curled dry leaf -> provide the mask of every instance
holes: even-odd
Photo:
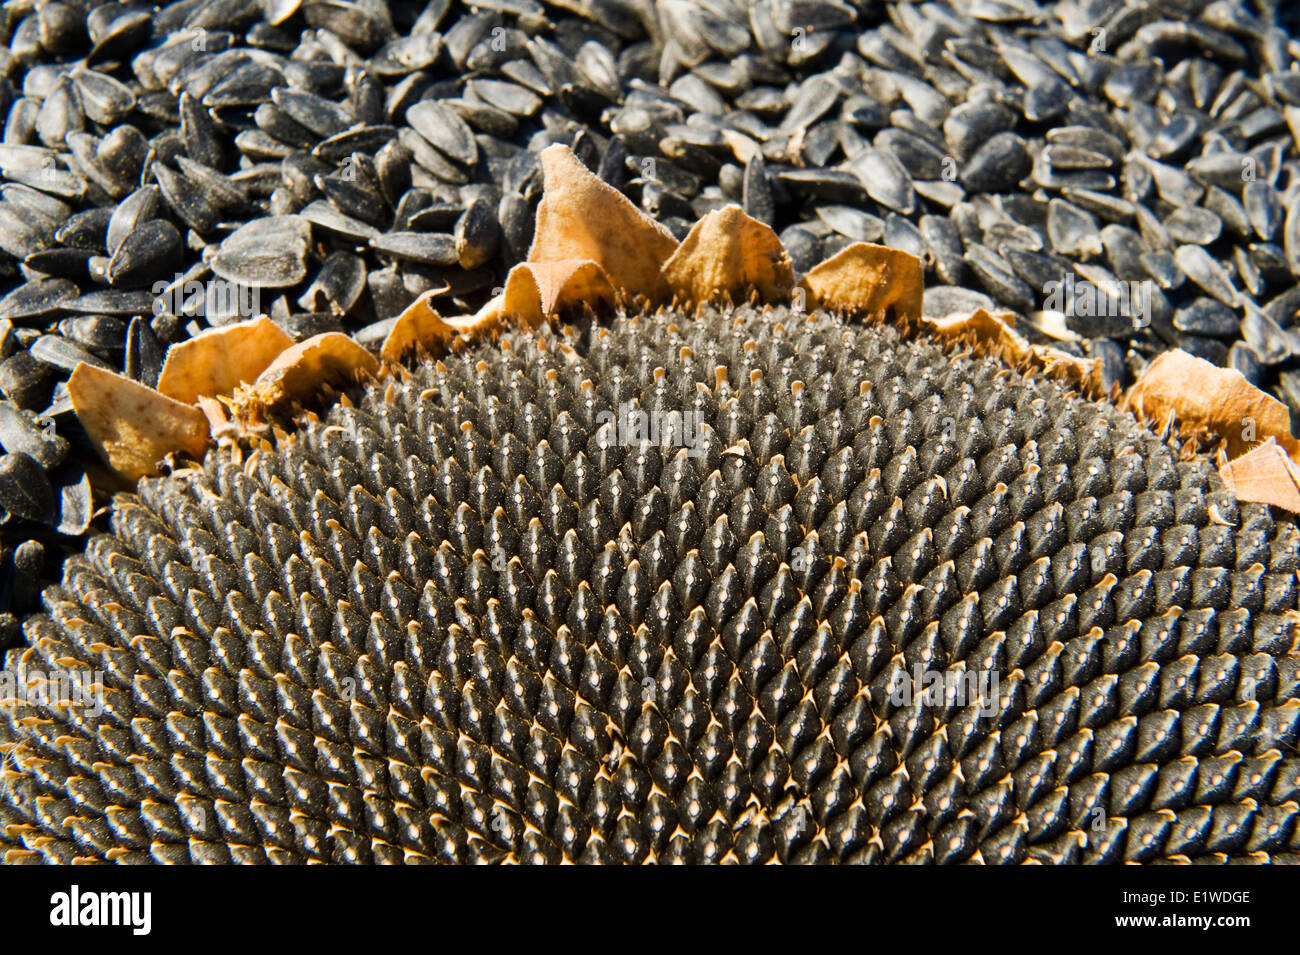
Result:
[[[415,349],[421,348],[432,353],[439,351],[456,335],[490,324],[486,311],[481,309],[477,316],[465,316],[445,320],[431,305],[431,300],[448,291],[448,285],[440,288],[428,290],[400,314],[381,348],[381,356],[384,360],[397,361]]]
[[[418,347],[429,348],[443,344],[452,335],[438,313],[429,303],[430,296],[426,294],[417,299],[399,315],[383,344],[380,353],[381,358],[388,361],[397,361]]]
[[[834,310],[858,313],[874,319],[883,319],[891,308],[899,321],[913,321],[922,317],[923,271],[920,259],[909,253],[884,246],[860,242],[849,246],[813,268],[805,277],[803,284],[811,298],[810,304]]]
[[[555,276],[535,273],[544,308],[548,311],[548,288],[557,297],[583,262],[594,261],[604,271],[608,284],[631,295],[655,296],[659,286],[660,268],[678,246],[670,231],[645,215],[624,196],[589,171],[568,147],[554,144],[541,152],[544,192],[538,208],[534,239],[527,260],[531,265],[569,261],[576,264],[558,268]]]
[[[211,330],[170,348],[158,381],[157,391],[184,404],[194,404],[199,398],[231,394],[239,383],[251,382],[285,350],[293,345],[293,339],[267,317],[263,316],[252,320]]]
[[[362,375],[375,373],[379,367],[378,361],[368,351],[345,334],[333,332],[312,337],[284,351],[256,380],[259,385],[272,385],[280,388],[286,398],[299,401],[310,396],[322,383],[335,385],[354,382]]]
[[[488,301],[473,315],[460,316],[445,320],[462,333],[470,333],[493,328],[500,322],[503,313],[504,293],[500,293]]]
[[[1300,513],[1300,468],[1274,440],[1270,439],[1258,447],[1221,466],[1219,472],[1226,486],[1240,501],[1263,503],[1280,507],[1295,513]]]
[[[530,266],[524,262],[512,268],[507,278],[503,293],[499,302],[499,312],[502,317],[507,317],[527,328],[534,328],[546,320],[538,284]]]
[[[990,346],[1012,363],[1028,360],[1036,362],[1051,376],[1100,391],[1100,361],[1082,359],[1056,348],[1031,344],[1014,329],[1011,312],[993,313],[981,308],[969,313],[954,313],[939,319],[923,319],[923,323],[943,337],[954,338],[968,336],[983,344]]]
[[[1007,313],[991,313],[981,307],[970,313],[953,313],[938,319],[924,319],[925,324],[944,337],[957,337],[969,334],[981,341],[997,345],[1019,355],[1027,351],[1029,344],[1014,328],[1008,320],[1002,316]]]
[[[598,262],[589,259],[583,260],[567,259],[534,263],[527,263],[523,266],[534,281],[543,313],[549,315],[554,314],[563,308],[601,301],[613,305],[617,299],[616,286]]]
[[[1183,426],[1208,430],[1225,440],[1229,457],[1235,458],[1251,448],[1254,441],[1272,438],[1294,459],[1300,449],[1300,443],[1291,435],[1289,412],[1284,404],[1251,384],[1237,371],[1218,367],[1181,350],[1172,350],[1161,355],[1150,363],[1126,395],[1126,405],[1149,419],[1163,421],[1172,416]]]
[[[235,390],[231,405],[240,419],[257,422],[265,410],[290,402],[306,402],[319,393],[322,386],[351,384],[365,374],[373,374],[379,370],[379,360],[345,334],[333,332],[312,337],[284,351],[262,372],[251,386],[241,386]]]
[[[735,301],[744,300],[750,289],[756,289],[764,301],[788,300],[794,285],[794,272],[788,256],[778,237],[769,226],[746,215],[739,206],[729,205],[710,213],[697,223],[663,266],[662,273],[671,292],[690,302],[703,303],[727,293]]]
[[[101,458],[120,476],[132,482],[158,473],[160,462],[169,454],[179,452],[201,459],[208,442],[208,421],[203,412],[191,405],[177,401],[128,378],[81,362],[68,381],[68,392],[78,419]]]

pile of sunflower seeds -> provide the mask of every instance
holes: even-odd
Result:
[[[10,0],[5,3],[0,164],[0,504],[5,518],[0,593],[0,646],[17,638],[16,620],[91,522],[95,459],[71,412],[65,380],[83,360],[155,384],[166,348],[206,329],[265,312],[295,338],[336,330],[376,347],[399,312],[425,290],[449,286],[435,305],[449,315],[478,308],[527,251],[541,186],[537,154],[559,141],[681,238],[696,218],[731,202],[775,227],[800,271],[858,240],[913,250],[927,263],[927,314],[991,305],[1013,311],[1026,334],[1102,360],[1108,383],[1127,384],[1158,352],[1175,346],[1233,368],[1300,411],[1300,158],[1300,47],[1272,3],[1225,0],[971,0],[954,4],[824,0],[415,0],[184,0],[161,7],[66,0]]]

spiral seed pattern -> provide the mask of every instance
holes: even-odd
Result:
[[[112,534],[94,538],[28,622],[28,672],[74,667],[103,672],[103,711],[31,702],[4,706],[0,835],[9,861],[309,862],[941,862],[1300,861],[1300,660],[1294,653],[1300,532],[1259,505],[1236,503],[1205,456],[1189,458],[1125,414],[984,358],[817,314],[745,307],[621,317],[611,325],[511,333],[365,387],[274,449],[214,451],[200,471],[146,482],[115,505]],[[659,444],[625,439],[645,421],[659,428]]]

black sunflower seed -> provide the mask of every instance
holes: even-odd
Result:
[[[471,130],[455,111],[434,100],[423,100],[406,110],[407,121],[424,139],[450,158],[465,165],[471,165],[477,161],[478,149]]]
[[[172,223],[162,220],[152,220],[140,224],[118,244],[107,265],[106,276],[110,285],[118,287],[138,287],[175,272],[181,263],[183,239]]]
[[[370,246],[379,253],[399,259],[444,266],[456,264],[459,259],[457,242],[454,236],[430,233],[410,232],[391,232],[370,238]]]
[[[1224,338],[1234,338],[1241,330],[1241,319],[1232,309],[1212,299],[1202,298],[1196,300],[1193,304],[1176,312],[1173,320],[1176,330],[1193,334]]]
[[[300,306],[309,311],[330,311],[339,316],[348,314],[356,304],[364,289],[366,271],[364,262],[359,256],[339,249],[328,257],[308,288],[297,300]]]
[[[472,202],[455,224],[454,237],[458,261],[462,268],[469,270],[476,268],[492,260],[498,250],[500,229],[492,203],[482,197]]]
[[[21,451],[0,454],[0,507],[11,517],[45,524],[54,515],[55,501],[54,494],[42,465],[30,455]]]
[[[192,229],[201,234],[206,234],[213,230],[220,219],[220,213],[210,194],[188,177],[161,164],[151,166],[161,196],[173,213]]]
[[[70,300],[77,297],[78,292],[76,284],[66,279],[44,279],[25,283],[17,287],[0,300],[0,318],[16,321],[29,320],[50,314],[63,307]]]
[[[296,216],[280,216],[256,220],[242,227],[222,241],[211,261],[212,270],[223,279],[250,288],[278,288],[297,285],[306,275],[306,260],[311,231],[308,219]]]
[[[52,469],[61,463],[68,453],[69,442],[51,428],[43,427],[30,416],[5,403],[0,403],[0,445],[6,452],[26,454],[33,458],[46,470]]]
[[[163,364],[164,356],[162,346],[148,321],[140,315],[132,318],[127,328],[123,371],[125,375],[151,387],[155,386]]]
[[[967,189],[985,192],[1006,192],[1015,189],[1017,185],[1031,170],[1032,160],[1021,138],[1013,132],[998,133],[979,147],[961,169],[961,179]]]

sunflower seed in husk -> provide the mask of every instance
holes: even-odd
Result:
[[[46,334],[39,337],[28,349],[33,359],[69,375],[81,363],[103,368],[111,368],[107,362],[83,348],[58,335]]]
[[[359,243],[366,242],[378,236],[379,230],[368,224],[339,212],[335,207],[325,200],[315,200],[302,209],[298,215],[288,218],[297,218],[321,229],[336,233],[353,242]]]
[[[847,168],[855,175],[870,198],[896,212],[910,216],[915,206],[915,193],[910,175],[899,161],[887,153],[874,149],[867,149],[847,164]],[[789,182],[788,174],[781,174],[782,182]]]
[[[413,129],[402,129],[399,133],[399,141],[410,150],[417,165],[440,182],[452,185],[463,185],[469,182],[469,176],[465,171],[432,146]],[[416,171],[412,170],[413,182],[423,184],[414,179]]]
[[[1123,351],[1117,343],[1107,338],[1099,338],[1088,342],[1087,353],[1089,357],[1100,361],[1100,383],[1103,391],[1109,392],[1116,386],[1125,387],[1128,383],[1129,377]]]
[[[1199,298],[1190,305],[1176,312],[1173,321],[1176,330],[1192,334],[1221,338],[1232,338],[1237,336],[1241,329],[1241,320],[1232,309],[1212,299],[1206,298]]]
[[[1243,170],[1248,168],[1249,159],[1241,154],[1230,152],[1220,152],[1199,156],[1186,163],[1186,173],[1177,172],[1177,176],[1181,178],[1189,174],[1195,180],[1205,186],[1217,186],[1233,193],[1240,193],[1244,187]],[[1171,167],[1161,166],[1168,176]],[[1161,176],[1156,173],[1158,188]]]
[[[19,407],[34,410],[42,408],[49,400],[55,377],[54,369],[34,359],[27,350],[14,352],[0,363],[0,390]]]
[[[885,224],[881,219],[849,206],[835,205],[823,205],[817,208],[817,216],[838,233],[858,241],[877,242],[884,236]]]
[[[275,318],[275,324],[297,344],[315,336],[328,333],[339,333],[343,331],[343,326],[339,318],[331,312],[301,312]]]
[[[90,282],[90,260],[97,257],[94,252],[82,249],[70,249],[56,248],[33,253],[23,260],[23,265],[28,269],[48,275],[67,278],[79,282]]]
[[[500,239],[500,226],[497,221],[493,204],[482,197],[470,204],[455,226],[454,237],[459,264],[467,271],[489,262],[497,253]]]
[[[962,287],[947,285],[928,286],[923,292],[923,315],[927,318],[938,319],[954,314],[971,313],[980,308],[990,311],[996,310],[996,305],[990,297],[980,292]]]
[[[123,7],[113,4],[104,4],[94,8],[87,16],[86,22],[93,45],[86,59],[88,64],[111,60],[141,48],[150,33],[152,11],[146,9]],[[94,19],[99,14],[99,20]]]
[[[1251,303],[1243,302],[1244,317],[1241,322],[1240,332],[1245,344],[1249,346],[1256,361],[1264,365],[1275,365],[1293,356],[1296,352],[1300,342],[1296,340],[1293,333],[1286,332],[1271,316]]]
[[[1213,297],[1226,305],[1236,307],[1238,294],[1233,287],[1226,271],[1199,245],[1181,245],[1175,250],[1174,260],[1185,275]]]
[[[371,238],[370,246],[378,252],[396,258],[440,266],[454,265],[458,262],[457,242],[453,236],[440,234],[415,232],[391,232]]]
[[[1198,245],[1206,245],[1214,241],[1219,235],[1222,228],[1222,220],[1212,212],[1205,209],[1192,206],[1184,206],[1176,209],[1163,223],[1166,230],[1172,239],[1177,242]]]
[[[412,156],[409,150],[395,138],[382,146],[375,155],[376,176],[383,194],[390,204],[396,207],[411,188],[411,178],[410,167]]]
[[[391,212],[377,188],[365,175],[359,173],[355,165],[346,168],[343,172],[325,176],[316,176],[315,185],[328,199],[333,206],[349,217],[366,223],[379,229],[387,228],[391,220]]]
[[[1266,368],[1252,347],[1244,341],[1237,341],[1229,348],[1227,367],[1240,372],[1249,382],[1257,387],[1261,387],[1264,383],[1266,378]]]
[[[230,178],[212,168],[183,156],[177,156],[177,164],[184,175],[203,190],[213,208],[222,215],[233,217],[246,215],[250,210],[247,196],[241,186]]]
[[[1063,200],[1053,198],[1048,205],[1047,232],[1053,248],[1056,252],[1067,255],[1088,257],[1101,255],[1103,248],[1096,221],[1091,215]]]
[[[370,66],[379,76],[384,78],[403,76],[432,66],[442,51],[442,36],[436,33],[427,33],[395,38],[378,49],[370,61]]]
[[[775,213],[775,207],[765,163],[761,156],[755,156],[746,163],[742,188],[742,207],[745,214],[769,225],[773,224]]]
[[[1008,244],[998,245],[998,251],[1016,274],[1032,288],[1047,289],[1054,283],[1060,282],[1065,274],[1071,270],[1069,261],[1059,256],[1016,247]]]
[[[65,142],[68,133],[83,131],[85,120],[80,101],[80,95],[72,81],[64,76],[56,84],[53,90],[44,98],[36,119],[36,131],[41,141],[52,148],[57,148]]]
[[[29,455],[48,471],[56,467],[65,459],[69,449],[68,441],[56,433],[51,424],[42,428],[29,413],[24,413],[8,403],[0,402],[0,446],[7,452],[15,453],[19,452]]]
[[[220,220],[220,214],[206,191],[190,178],[159,163],[155,163],[151,168],[162,197],[173,212],[186,224],[200,234],[210,233]]]
[[[981,286],[999,302],[1005,303],[1016,311],[1027,312],[1034,308],[1035,302],[1033,290],[1019,278],[1003,258],[986,246],[975,244],[968,247],[964,257],[967,264],[975,274]]]
[[[465,165],[473,165],[478,159],[478,148],[471,131],[459,115],[441,103],[431,100],[423,100],[409,108],[406,113],[407,121],[421,137],[448,157]]]
[[[25,215],[5,202],[0,202],[0,249],[16,258],[21,259],[46,247],[46,241],[41,237],[40,233],[27,222]]]
[[[1270,185],[1261,181],[1247,182],[1243,191],[1242,202],[1247,217],[1258,236],[1265,241],[1272,241],[1283,221],[1284,211],[1282,204],[1274,188]]]
[[[926,245],[925,241],[917,227],[904,217],[891,213],[885,221],[883,243],[889,247],[903,250],[919,258],[926,267],[933,265],[933,257]],[[852,237],[842,236],[851,241]]]
[[[212,270],[223,279],[249,288],[278,288],[296,285],[306,276],[306,260],[311,231],[308,218],[299,216],[278,216],[255,220],[241,227],[222,241],[211,261]]]
[[[874,142],[875,147],[892,155],[900,161],[914,179],[932,180],[941,178],[945,169],[945,153],[941,150],[921,137],[901,129],[883,130],[876,136]]]
[[[44,468],[36,459],[22,452],[0,454],[0,506],[9,518],[17,518],[45,524],[53,517],[55,505],[54,494]]]
[[[181,235],[171,223],[165,220],[151,220],[141,224],[118,245],[107,266],[107,276],[109,284],[116,287],[137,287],[149,284],[155,279],[172,274],[180,266],[183,242]]]
[[[149,144],[141,132],[132,125],[119,125],[101,139],[96,149],[95,159],[99,168],[114,181],[116,188],[113,194],[126,194],[139,183],[144,163],[149,153]]]
[[[25,185],[11,183],[0,187],[0,196],[12,208],[26,214],[28,221],[38,228],[39,234],[43,237],[52,237],[57,228],[66,220],[71,211],[70,206],[58,199]]]
[[[233,58],[223,65],[219,57],[208,60],[185,85],[185,89],[210,109],[237,107],[248,108],[268,102],[271,90],[285,81],[279,66],[264,60],[256,61],[232,51]],[[172,90],[179,95],[180,89],[173,83]],[[218,69],[224,65],[234,69]]]
[[[156,387],[164,358],[163,348],[148,320],[141,316],[132,318],[127,328],[124,363],[124,375],[150,387]]]
[[[338,316],[347,315],[356,304],[365,287],[366,270],[364,261],[358,255],[342,250],[330,254],[311,284],[298,300],[300,307],[309,312],[329,311]]]
[[[79,292],[75,284],[67,279],[55,278],[27,282],[18,286],[0,300],[0,318],[20,322],[48,315],[64,307],[68,301],[78,296]]]
[[[1219,366],[1226,364],[1228,356],[1228,346],[1219,339],[1188,334],[1184,334],[1179,337],[1178,342],[1180,348],[1189,354]]]
[[[960,173],[961,181],[968,190],[983,192],[1007,192],[1015,189],[1020,181],[1030,173],[1033,163],[1022,139],[1014,133],[1004,132],[994,136],[978,148],[975,152],[961,167]]]
[[[394,126],[376,123],[372,123],[345,130],[320,142],[312,150],[313,155],[330,162],[337,162],[354,153],[373,154],[397,138],[398,130]]]
[[[154,294],[145,291],[109,290],[96,290],[62,302],[60,307],[80,313],[118,315],[130,316],[152,314],[155,302]]]
[[[127,327],[126,323],[115,317],[99,315],[74,316],[60,320],[57,326],[58,333],[69,340],[99,354],[111,355],[121,351],[124,347]]]
[[[943,129],[946,142],[958,162],[965,161],[981,146],[997,134],[1011,130],[1015,123],[1015,114],[997,102],[983,101],[970,101],[955,107],[944,120]]]
[[[111,207],[98,207],[73,214],[66,221],[55,233],[54,238],[56,242],[65,247],[83,249],[93,252],[104,252],[106,232],[111,218],[115,210]]]
[[[1169,121],[1157,131],[1147,148],[1148,154],[1156,159],[1166,160],[1182,153],[1190,147],[1200,131],[1200,124],[1195,114],[1189,111],[1180,111],[1171,117]]]

